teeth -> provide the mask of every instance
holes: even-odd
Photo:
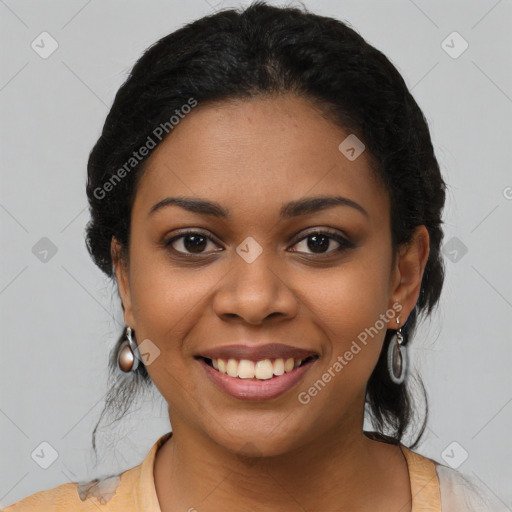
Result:
[[[238,366],[239,366],[238,362],[234,359],[229,359],[226,368],[226,372],[229,376],[233,377],[237,377],[238,375]]]
[[[258,361],[255,366],[255,377],[262,380],[271,379],[273,376],[273,365],[271,360],[266,360]]]
[[[221,373],[227,374],[232,377],[237,377],[243,379],[250,379],[255,378],[261,380],[266,380],[270,379],[274,376],[279,376],[290,372],[294,369],[300,366],[304,359],[298,359],[290,358],[286,359],[280,358],[273,360],[268,359],[262,360],[256,362],[244,359],[238,360],[232,358],[227,360],[220,359],[212,359],[212,366]]]
[[[280,359],[276,359],[273,364],[273,374],[277,376],[284,374],[285,370],[285,365],[284,361],[281,357]]]
[[[293,370],[295,365],[295,360],[291,358],[289,359],[287,359],[284,363],[284,370],[285,372],[289,372]]]
[[[241,360],[238,364],[238,371],[237,376],[243,379],[252,378],[254,378],[255,374],[255,363],[249,360]]]

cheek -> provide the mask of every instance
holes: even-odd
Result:
[[[343,373],[352,375],[359,374],[368,378],[379,357],[387,326],[385,315],[388,310],[390,288],[389,277],[391,258],[383,250],[375,251],[369,249],[331,271],[316,282],[316,287],[311,287],[311,280],[303,278],[303,285],[308,306],[313,312],[312,318],[330,341],[326,347],[327,355],[331,365],[341,357],[344,366]],[[392,310],[387,315],[395,314]]]
[[[137,245],[134,238],[133,248],[131,252],[131,293],[133,314],[137,325],[137,340],[140,336],[151,339],[163,352],[173,348],[179,348],[180,333],[184,331],[204,295],[202,282],[193,271],[179,271],[173,268],[171,264],[165,257],[165,253],[150,247],[146,239]],[[176,343],[170,343],[169,340],[176,340]]]
[[[197,274],[185,271],[174,271],[168,266],[148,262],[148,264],[140,266],[138,273],[135,269],[133,274],[132,291],[132,302],[134,315],[139,331],[147,337],[154,337],[156,342],[176,346],[171,340],[181,340],[180,334],[187,330],[190,323],[194,321],[196,315],[202,308],[202,304],[206,299],[208,279],[203,274],[199,280]]]
[[[143,250],[133,252],[132,279],[131,289],[133,313],[137,326],[137,341],[149,339],[158,347],[158,356],[146,368],[154,385],[166,399],[179,409],[188,407],[187,397],[195,392],[195,383],[187,378],[191,361],[184,357],[183,351],[188,349],[186,341],[188,335],[198,322],[208,288],[203,279],[199,279],[192,271],[179,271],[172,268],[169,262],[162,262],[156,254],[146,255]],[[187,388],[187,393],[182,392],[183,387]]]

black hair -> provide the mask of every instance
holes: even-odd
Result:
[[[425,225],[430,236],[430,251],[417,304],[403,328],[406,345],[412,338],[418,316],[429,315],[438,301],[444,280],[444,267],[440,252],[443,235],[441,215],[445,199],[445,186],[434,152],[426,119],[398,71],[385,55],[369,44],[345,22],[313,14],[303,7],[274,7],[258,1],[243,9],[226,9],[189,23],[159,40],[144,52],[117,93],[99,138],[89,156],[87,188],[91,219],[86,228],[86,245],[95,263],[108,277],[115,279],[111,250],[112,237],[121,243],[123,259],[128,260],[131,209],[139,181],[152,148],[142,157],[139,150],[164,140],[173,127],[172,117],[178,119],[185,110],[184,106],[291,93],[297,94],[320,105],[325,115],[363,141],[375,172],[389,193],[393,251],[410,240],[416,227]],[[394,331],[388,329],[380,358],[367,384],[365,406],[376,432],[371,435],[391,443],[399,443],[414,418],[415,409],[408,385],[393,383],[387,372],[386,352]],[[103,411],[93,433],[93,446],[98,425],[106,411],[116,409],[120,419],[129,407],[132,394],[152,382],[143,364],[128,378],[117,371],[116,356],[124,337],[124,330],[112,350],[109,365],[112,382]],[[427,406],[424,419],[412,448],[417,445],[425,429],[428,413]]]

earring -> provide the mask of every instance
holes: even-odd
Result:
[[[120,370],[126,373],[132,372],[136,370],[139,364],[140,355],[139,353],[137,344],[133,338],[132,331],[131,327],[126,327],[126,339],[121,345],[119,349],[117,360]]]
[[[396,384],[402,384],[406,377],[408,370],[408,356],[407,347],[403,343],[403,338],[402,329],[400,326],[391,339],[388,349],[388,369],[391,380]],[[397,319],[397,324],[400,325],[399,316]]]

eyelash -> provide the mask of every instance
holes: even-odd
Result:
[[[339,243],[341,247],[322,253],[304,253],[300,251],[293,251],[301,254],[316,255],[320,257],[341,252],[347,249],[354,248],[354,244],[338,233],[327,230],[322,230],[318,229],[308,233],[292,244],[294,246],[314,235],[324,235],[328,238]],[[177,240],[193,235],[198,235],[205,238],[215,244],[216,244],[215,240],[207,234],[200,231],[191,230],[182,232],[178,235],[168,240],[163,242],[164,247],[169,248],[180,256],[194,258],[201,257],[204,253],[197,253],[195,254],[178,251],[171,246]]]

